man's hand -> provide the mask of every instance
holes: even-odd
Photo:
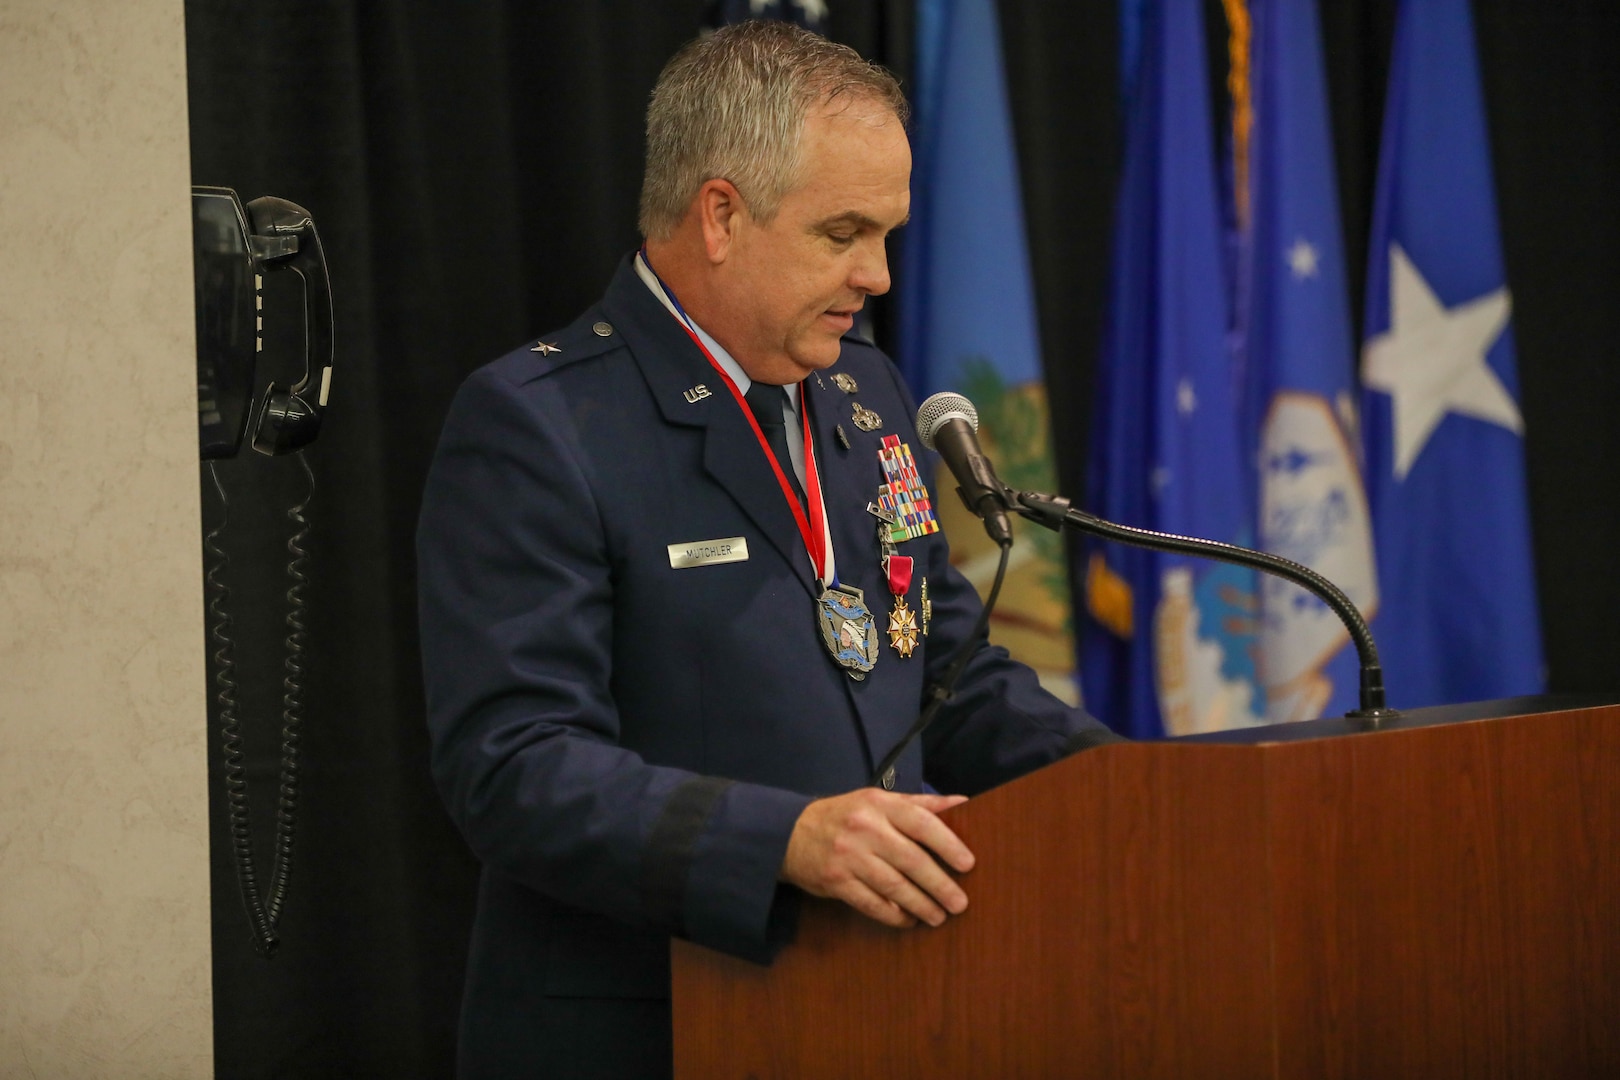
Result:
[[[976,858],[936,814],[966,801],[966,796],[896,794],[871,787],[819,800],[808,804],[793,829],[781,871],[782,879],[816,896],[838,899],[878,922],[897,928],[911,927],[918,919],[932,926],[942,925],[948,914],[961,914],[969,904],[965,893],[935,860],[933,853],[954,869],[962,873],[972,869]]]

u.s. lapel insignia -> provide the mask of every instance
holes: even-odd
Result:
[[[906,605],[905,599],[903,595],[896,597],[887,628],[891,645],[902,658],[910,658],[918,643],[919,627],[915,613]]]
[[[921,582],[920,590],[921,632],[923,636],[927,636],[932,613],[932,607],[928,583],[925,576]]]
[[[683,396],[688,403],[695,403],[705,398],[712,396],[711,391],[703,384],[698,384],[693,387],[688,389],[683,392]]]
[[[532,352],[537,352],[543,355],[550,355],[558,353],[562,351],[555,343],[547,343],[542,341],[529,350]]]
[[[852,419],[856,426],[863,431],[870,432],[876,430],[882,426],[882,421],[880,415],[856,402],[852,402]]]
[[[845,584],[825,589],[817,599],[818,623],[824,643],[833,660],[856,680],[862,680],[875,666],[879,648],[874,618],[866,604],[862,590]]]
[[[926,487],[922,482],[909,446],[895,434],[883,437],[879,458],[885,482],[878,489],[879,505],[893,516],[888,523],[891,544],[938,532],[939,526]]]
[[[840,373],[834,373],[832,377],[835,384],[839,389],[848,394],[853,394],[858,392],[858,385],[855,379],[846,373],[838,372]]]

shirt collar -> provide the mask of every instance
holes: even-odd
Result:
[[[634,260],[636,273],[654,296],[677,320],[690,327],[725,373],[731,378],[741,393],[746,394],[752,385],[752,381],[737,362],[723,346],[692,320],[676,308],[658,278],[638,251]],[[791,408],[797,413],[799,384],[784,385]]]

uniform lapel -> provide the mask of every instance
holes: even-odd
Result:
[[[891,600],[881,567],[876,518],[866,512],[865,507],[876,500],[880,471],[877,452],[882,430],[875,435],[858,430],[851,418],[852,403],[862,398],[839,391],[831,376],[841,368],[837,365],[804,383],[822,466],[822,480],[841,581],[864,590],[866,604],[876,620],[881,647],[876,676],[863,683],[851,683],[845,688],[862,727],[871,766],[886,753],[915,717],[916,696],[903,690],[909,681],[883,669],[888,665],[922,662],[902,659],[888,647],[886,629]],[[837,438],[837,425],[842,425],[852,446],[846,450]]]
[[[620,264],[602,305],[616,332],[622,333],[667,423],[700,428],[705,431],[704,468],[782,554],[809,593],[817,592],[808,554],[774,474],[740,408],[720,376],[673,317],[648,290],[627,258]]]

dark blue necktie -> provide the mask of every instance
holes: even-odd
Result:
[[[784,415],[784,406],[790,404],[785,387],[753,381],[744,396],[781,468],[803,508],[806,504],[805,497],[794,469],[788,443],[789,436]]]

